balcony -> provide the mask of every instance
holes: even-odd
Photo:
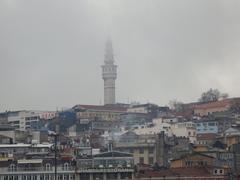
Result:
[[[41,174],[43,173],[54,174],[54,167],[49,168],[41,167],[33,167],[27,168],[19,167],[11,169],[7,167],[2,167],[4,168],[0,168],[0,174],[13,174],[11,175],[18,174]],[[57,172],[60,173],[73,173],[75,172],[75,168],[73,167],[65,168],[61,167],[57,167]]]

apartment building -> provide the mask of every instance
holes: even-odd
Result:
[[[39,112],[29,111],[24,110],[22,111],[18,111],[8,112],[8,123],[12,126],[18,130],[25,131],[29,129],[36,128],[37,125],[40,119],[40,115]]]

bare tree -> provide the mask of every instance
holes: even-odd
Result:
[[[199,102],[209,102],[218,101],[220,98],[225,99],[229,96],[228,95],[227,93],[221,93],[218,89],[214,89],[210,88],[208,91],[202,93],[201,98],[200,96]]]
[[[182,102],[175,99],[173,101],[172,99],[169,103],[170,108],[178,112],[181,111],[185,110],[184,109],[184,104]]]

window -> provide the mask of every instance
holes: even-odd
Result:
[[[64,167],[63,168],[64,170],[68,170],[69,168],[69,163],[64,163]]]
[[[154,152],[154,148],[149,148],[149,154],[153,154]]]
[[[9,169],[11,171],[15,171],[16,169],[16,165],[14,164],[10,164]]]
[[[149,164],[153,164],[153,160],[154,162],[153,158],[154,157],[149,157]]]
[[[50,163],[46,163],[46,165],[45,166],[47,171],[51,170],[51,166]]]
[[[208,126],[215,126],[215,122],[210,122],[209,121]]]
[[[139,151],[140,154],[143,154],[144,152],[144,148],[140,148]]]
[[[68,175],[63,175],[63,180],[68,180],[68,178],[69,180]]]
[[[192,165],[192,161],[186,161],[185,164],[187,167],[191,167]]]
[[[140,157],[139,159],[139,163],[142,164],[144,164],[144,157]]]
[[[130,153],[134,153],[134,149],[132,147],[129,151]]]

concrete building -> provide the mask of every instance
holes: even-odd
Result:
[[[185,137],[189,138],[190,142],[192,143],[196,143],[196,128],[195,123],[191,122],[180,122],[182,123],[178,123],[172,124],[172,128],[171,129],[173,134],[177,136],[178,137]]]
[[[113,52],[112,43],[109,39],[106,44],[105,51],[104,65],[102,65],[102,77],[104,81],[104,104],[115,104],[115,81],[117,77],[117,65],[114,64],[114,56]]]
[[[39,112],[29,111],[24,110],[22,111],[18,111],[8,112],[8,124],[9,124],[18,130],[25,131],[29,129],[35,128],[40,119],[40,115]]]
[[[155,145],[156,139],[155,141],[155,136],[146,136],[142,135],[140,136],[135,133],[131,131],[129,131],[127,132],[121,136],[119,142],[117,142],[114,146],[114,148],[120,151],[129,153],[133,154],[134,162],[136,164],[154,164],[156,161],[156,149]]]
[[[43,119],[43,120],[47,120],[54,119],[56,116],[56,112],[52,111],[41,111],[23,110],[21,111],[10,111],[5,113],[7,117],[7,123],[9,124],[18,130],[24,131],[29,130],[35,129],[35,130],[39,128],[39,121]]]
[[[157,162],[160,166],[166,166],[167,160],[168,159],[167,150],[168,146],[165,141],[166,135],[165,137],[164,132],[159,133],[161,134],[151,135],[138,135],[131,131],[126,132],[128,133],[123,134],[120,138],[119,142],[117,142],[114,146],[114,148],[120,151],[127,152],[133,154],[134,162],[136,164],[141,164],[139,165],[147,164],[152,165]]]

